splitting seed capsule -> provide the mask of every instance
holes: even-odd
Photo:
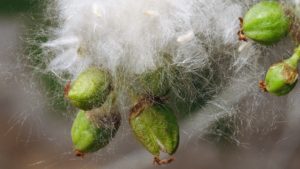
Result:
[[[300,47],[298,47],[295,51],[293,55],[288,59],[287,59],[280,63],[272,65],[267,72],[265,80],[261,86],[262,86],[262,88],[270,93],[280,96],[288,94],[295,86],[298,79],[298,76],[297,67],[300,57]]]
[[[164,152],[170,155],[174,154],[176,152],[179,142],[179,129],[178,125],[177,120],[171,109],[164,105],[151,103],[147,100],[143,100],[133,108],[130,117],[130,124],[133,131],[136,137],[150,153],[154,155],[154,162],[157,164],[164,164],[173,161],[173,157],[167,160],[160,160],[159,158],[160,152]]]
[[[76,80],[71,84],[70,85],[70,89],[66,91],[65,95],[70,101],[73,105],[83,110],[90,110],[93,108],[100,107],[106,99],[111,90],[111,77],[109,73],[95,67],[91,67],[93,68],[89,68],[80,74]]]
[[[241,22],[241,29],[239,32],[240,40],[245,40],[249,38],[261,44],[270,45],[277,42],[287,35],[290,25],[290,18],[286,15],[284,10],[282,6],[279,2],[270,0],[272,1],[263,1],[255,5],[248,11],[243,19],[240,18]]]
[[[81,156],[85,153],[94,152],[102,148],[108,144],[110,140],[114,137],[120,125],[121,118],[120,114],[112,103],[114,102],[114,98],[109,97],[109,99],[103,104],[101,108],[94,109],[90,111],[79,111],[74,121],[72,126],[71,133],[72,139],[77,156]]]

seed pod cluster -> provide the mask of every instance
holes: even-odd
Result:
[[[120,125],[121,120],[121,116],[119,112],[115,103],[116,101],[116,93],[112,89],[112,83],[110,74],[106,71],[95,67],[91,67],[81,73],[73,83],[67,84],[65,91],[66,98],[76,107],[80,109],[73,123],[71,131],[71,135],[75,150],[77,156],[83,156],[85,153],[94,152],[102,148],[108,144],[110,140],[114,137]]]
[[[77,156],[81,156],[85,153],[95,152],[107,145],[115,135],[120,125],[121,116],[117,108],[116,99],[118,93],[112,90],[112,82],[110,76],[107,72],[97,68],[93,67],[81,73],[74,82],[69,84],[66,88],[66,96],[74,106],[80,109],[73,123],[71,134],[75,150]],[[162,67],[153,71],[149,71],[138,76],[133,88],[130,89],[133,97],[131,101],[132,107],[129,120],[132,129],[137,138],[145,147],[148,151],[154,155],[154,162],[157,164],[164,164],[172,162],[173,158],[162,160],[159,157],[161,151],[171,155],[176,152],[179,142],[179,128],[176,118],[171,109],[166,106],[163,99],[167,94],[170,88],[163,68]]]
[[[241,28],[238,33],[240,41],[241,40],[247,41],[247,38],[251,39],[256,42],[266,45],[271,45],[278,42],[284,37],[291,31],[291,36],[298,35],[298,31],[295,30],[296,15],[287,9],[278,1],[271,0],[269,1],[262,1],[258,3],[249,9],[244,18],[245,19],[240,18],[241,24]],[[265,80],[260,82],[260,88],[267,92],[271,93],[275,95],[280,96],[288,94],[295,86],[298,80],[298,76],[297,67],[300,55],[300,46],[299,46],[291,57],[279,63],[272,65],[268,70],[266,74]],[[293,39],[297,39],[297,37],[293,37]]]

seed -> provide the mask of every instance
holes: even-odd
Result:
[[[89,110],[96,107],[100,107],[106,99],[107,95],[110,93],[111,87],[111,77],[108,72],[102,70],[95,67],[91,67],[86,70],[80,74],[76,80],[71,84],[70,89],[66,92],[66,96],[70,101],[72,104],[79,108],[83,110]]]
[[[133,131],[136,137],[144,146],[149,152],[155,156],[155,162],[159,164],[163,164],[165,160],[159,160],[160,152],[164,152],[170,155],[174,154],[176,152],[179,142],[179,129],[178,125],[177,120],[171,109],[164,105],[152,102],[146,99],[139,102],[132,110],[130,117],[130,124]],[[171,159],[166,161],[172,162]]]
[[[72,140],[74,145],[75,150],[77,155],[82,155],[89,152],[94,152],[102,148],[108,144],[110,140],[114,137],[120,125],[121,118],[113,103],[115,98],[110,95],[107,101],[103,104],[101,108],[94,109],[90,111],[79,111],[73,123],[71,131]]]
[[[251,8],[246,14],[244,18],[241,22],[241,29],[239,33],[240,39],[244,40],[247,38],[251,39],[262,44],[269,45],[277,42],[285,36],[287,35],[290,25],[290,18],[286,15],[284,10],[282,6],[279,2],[275,1],[262,1]]]
[[[280,96],[288,94],[295,86],[298,79],[297,65],[300,58],[300,47],[298,47],[295,51],[295,53],[288,59],[284,60],[284,61],[277,64],[271,66],[268,71],[266,75],[265,81],[263,85],[265,90],[269,92],[270,93]]]

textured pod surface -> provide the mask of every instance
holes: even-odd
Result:
[[[283,62],[283,63],[276,64],[270,67],[266,75],[266,81],[265,79],[266,87],[267,91],[274,94],[279,96],[287,94],[293,89],[296,84],[298,78],[298,74],[296,69],[293,68],[286,63]]]
[[[277,64],[271,66],[268,71],[266,75],[265,83],[265,87],[267,91],[274,94],[279,96],[287,94],[294,88],[297,82],[298,78],[297,66],[300,59],[300,47],[297,47],[295,50],[293,55],[289,58]]]
[[[157,69],[149,72],[143,73],[139,79],[139,83],[141,87],[141,91],[140,93],[149,95],[154,96],[163,96],[167,94],[170,88],[168,83],[167,76],[166,72],[164,72],[164,69],[160,67],[160,68]]]
[[[121,118],[119,113],[115,111],[111,104],[112,99],[108,99],[108,101],[104,103],[102,107],[98,109],[94,109],[91,111],[80,111],[74,121],[71,131],[72,140],[76,151],[83,153],[94,152],[107,145],[109,142],[115,135],[120,125]]]
[[[257,42],[267,45],[278,42],[282,38],[288,33],[290,23],[289,19],[285,13],[280,3],[276,1],[262,1],[251,8],[246,14],[244,18],[243,27],[244,34],[249,38]]]
[[[171,155],[176,152],[179,142],[179,129],[178,125],[177,120],[172,111],[168,107],[158,104],[153,105],[148,105],[142,109],[140,113],[132,113],[130,117],[130,124],[134,133],[139,141],[142,143],[149,152],[156,156],[159,156],[160,151],[165,152]]]
[[[105,100],[111,89],[111,78],[108,72],[93,67],[88,69],[81,73],[75,81],[71,84],[71,88],[67,94],[67,98],[69,98],[70,102],[77,107],[84,110],[89,110],[95,107],[99,107]]]
[[[72,139],[75,149],[81,152],[92,152],[97,151],[100,147],[101,149],[101,144],[98,144],[98,136],[100,132],[100,130],[96,127],[93,124],[87,117],[84,111],[80,111],[77,115],[77,116],[73,124],[71,131]],[[105,144],[107,143],[102,143],[102,145]]]

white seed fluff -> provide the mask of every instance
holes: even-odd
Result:
[[[222,44],[231,45],[237,45],[236,30],[238,29],[239,23],[237,18],[241,16],[242,6],[229,1],[219,0],[210,1],[206,0],[165,0],[161,1],[153,0],[145,0],[141,1],[131,0],[87,0],[83,1],[77,0],[59,0],[54,2],[59,12],[60,25],[55,30],[54,37],[42,46],[55,52],[55,57],[49,65],[49,69],[59,74],[63,72],[67,72],[75,76],[80,72],[91,65],[97,65],[115,72],[118,67],[124,67],[128,72],[137,73],[141,73],[150,69],[154,69],[162,63],[162,53],[168,53],[172,55],[172,60],[174,65],[186,66],[187,69],[192,68],[192,70],[201,69],[207,65],[210,55],[207,49],[207,42],[218,41],[216,45]]]

